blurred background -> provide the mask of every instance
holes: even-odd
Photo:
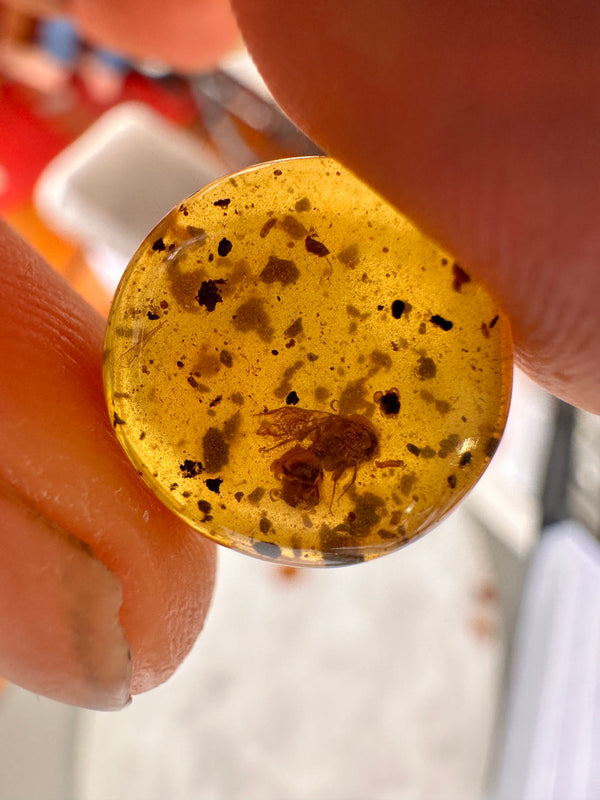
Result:
[[[553,797],[574,800],[599,796],[600,780],[590,763],[600,731],[582,723],[595,708],[596,628],[596,584],[600,587],[596,542],[581,526],[561,527],[576,505],[590,530],[597,528],[596,504],[585,505],[600,480],[594,469],[598,439],[595,420],[558,404],[518,373],[507,432],[492,466],[460,510],[428,536],[395,555],[357,567],[321,572],[276,567],[222,550],[216,595],[205,631],[181,669],[165,686],[138,698],[124,712],[105,714],[69,708],[5,684],[0,695],[0,800],[106,800],[110,798],[213,800],[352,800]],[[221,175],[259,161],[320,151],[279,111],[244,49],[233,52],[212,72],[189,77],[173,73],[159,63],[135,63],[82,41],[68,19],[39,20],[0,5],[0,213],[104,315],[129,256],[155,223],[181,199]],[[589,672],[572,677],[583,651]],[[575,774],[579,794],[565,789]]]

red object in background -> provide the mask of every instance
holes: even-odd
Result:
[[[69,141],[65,135],[52,128],[51,121],[37,116],[27,102],[24,91],[18,86],[11,84],[0,85],[0,167],[3,173],[0,185],[0,213],[5,213],[30,200],[33,188],[39,175],[50,160],[68,145]]]
[[[75,242],[67,242],[47,227],[37,214],[32,197],[37,180],[49,162],[81,134],[102,114],[114,105],[133,100],[142,101],[175,124],[187,127],[197,120],[198,113],[187,83],[178,79],[154,80],[132,71],[126,78],[120,96],[111,105],[99,105],[88,96],[84,84],[77,77],[71,80],[68,96],[57,99],[64,107],[58,110],[56,97],[51,98],[17,83],[0,80],[0,214],[56,269],[102,314],[107,314],[110,299],[85,261],[85,254]]]
[[[150,78],[136,72],[130,72],[126,79],[123,90],[123,94],[118,102],[137,101],[145,103],[168,120],[183,127],[187,127],[197,120],[199,113],[187,81],[174,76],[160,80]]]
[[[6,214],[31,200],[36,181],[48,162],[54,157],[110,107],[96,104],[86,95],[85,88],[76,77],[72,82],[73,97],[65,111],[52,114],[43,112],[45,101],[42,96],[14,83],[0,84],[0,214]],[[174,78],[159,82],[132,71],[126,78],[121,95],[115,104],[133,100],[142,101],[171,121],[182,126],[190,125],[199,115],[187,84]]]

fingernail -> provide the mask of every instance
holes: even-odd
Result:
[[[75,536],[41,515],[29,501],[0,479],[0,546],[2,554],[0,561],[0,673],[6,679],[32,691],[66,703],[101,710],[120,709],[129,702],[132,668],[130,651],[119,617],[121,586],[116,576],[97,558],[89,547]]]

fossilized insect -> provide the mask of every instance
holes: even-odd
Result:
[[[325,472],[332,472],[333,490],[330,507],[334,497],[338,481],[348,470],[352,470],[352,477],[340,497],[355,483],[358,466],[374,457],[378,449],[378,437],[375,428],[367,418],[358,414],[344,415],[293,407],[284,407],[263,413],[257,434],[280,440],[271,447],[260,448],[263,453],[294,442],[293,446],[272,463],[271,468],[282,485],[281,497],[291,506],[307,509],[313,508],[318,504],[320,497],[319,488]]]

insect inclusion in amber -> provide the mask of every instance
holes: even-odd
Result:
[[[296,565],[324,566],[354,563],[389,553],[438,523],[479,479],[500,440],[508,409],[512,371],[510,327],[491,295],[463,268],[336,162],[323,157],[269,163],[220,180],[178,205],[137,250],[120,284],[109,319],[105,357],[105,388],[115,432],[139,473],[165,504],[197,530],[222,544],[259,557]]]

